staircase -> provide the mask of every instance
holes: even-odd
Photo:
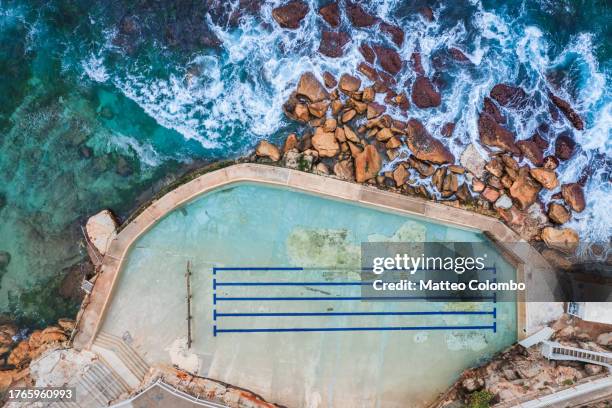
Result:
[[[75,389],[76,401],[65,401],[61,400],[48,405],[51,408],[77,408],[81,407],[92,408],[107,407],[111,401],[113,401],[130,391],[129,387],[113,369],[112,370],[102,358],[89,366],[77,383]]]
[[[150,367],[138,353],[122,339],[109,333],[99,332],[96,336],[92,346],[92,350],[106,361],[130,388],[133,389],[138,387],[148,372]]]
[[[543,356],[549,359],[579,361],[587,363],[600,365],[605,367],[612,372],[612,353],[596,352],[588,350],[564,346],[558,343],[549,341],[543,341],[541,351]]]

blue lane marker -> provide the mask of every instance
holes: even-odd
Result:
[[[373,282],[361,281],[355,281],[351,282],[219,282],[215,285],[219,287],[222,286],[360,286],[371,285]]]
[[[215,296],[215,301],[298,301],[336,301],[377,300],[381,301],[400,300],[465,300],[479,300],[494,299],[494,296],[470,297],[442,296],[414,296],[377,297],[363,297],[359,296],[353,297],[284,297],[225,297]]]
[[[215,333],[259,333],[282,332],[338,332],[361,331],[404,331],[427,330],[492,330],[495,332],[496,328],[495,324],[488,326],[422,326],[372,327],[351,327],[341,328],[337,327],[327,328],[280,328],[276,329],[270,328],[242,329],[217,329],[215,325]]]
[[[429,315],[491,315],[495,317],[496,312],[494,311],[425,311],[403,312],[293,312],[247,313],[224,313],[215,311],[214,316],[214,321],[218,317],[296,317],[319,316],[406,316]]]

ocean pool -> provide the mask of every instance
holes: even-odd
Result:
[[[449,386],[462,370],[479,362],[517,341],[516,306],[513,302],[371,302],[344,300],[360,296],[360,287],[336,285],[314,286],[311,281],[335,283],[358,280],[361,242],[488,242],[480,232],[441,225],[417,218],[261,184],[236,184],[205,194],[168,214],[133,244],[120,273],[101,330],[124,338],[150,363],[176,364],[195,373],[251,390],[268,400],[292,407],[423,407]],[[272,330],[322,328],[488,326],[495,322],[496,330],[447,330],[279,331]],[[187,351],[186,267],[189,261],[192,273],[192,347]],[[495,307],[495,314],[447,315],[424,315],[417,312],[440,311],[490,311]],[[305,283],[297,286],[222,286],[219,282],[248,283]],[[272,267],[305,268],[301,270],[216,270],[229,267],[252,268]],[[497,268],[512,272],[512,268],[493,249]],[[418,313],[402,315],[390,314],[397,312]],[[264,328],[271,331],[252,332]]]

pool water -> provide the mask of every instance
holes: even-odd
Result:
[[[133,245],[121,271],[102,329],[128,340],[149,363],[177,364],[190,371],[248,389],[271,401],[291,407],[423,407],[449,386],[464,368],[477,364],[516,341],[516,307],[514,302],[374,302],[341,300],[361,295],[357,286],[310,286],[307,282],[346,282],[359,280],[361,242],[487,242],[480,232],[445,226],[406,216],[284,189],[255,184],[236,184],[204,195],[169,214],[148,231]],[[390,327],[467,326],[491,326],[494,321],[497,330],[415,330],[251,332],[252,329]],[[330,313],[414,312],[427,311],[491,311],[494,307],[497,314],[464,315],[324,315]],[[192,347],[187,351],[186,269],[189,261],[192,273]],[[216,283],[306,282],[303,286],[212,286]],[[213,273],[213,268],[234,267],[299,267],[305,270],[224,270]],[[492,249],[495,265],[501,270],[512,271],[512,267]],[[308,316],[264,316],[260,314],[304,313]],[[270,297],[296,300],[251,300]]]

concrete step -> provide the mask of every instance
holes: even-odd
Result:
[[[137,378],[141,381],[145,376],[149,370],[149,366],[139,354],[119,337],[107,333],[99,332],[93,344],[102,348],[112,351],[134,375]]]

